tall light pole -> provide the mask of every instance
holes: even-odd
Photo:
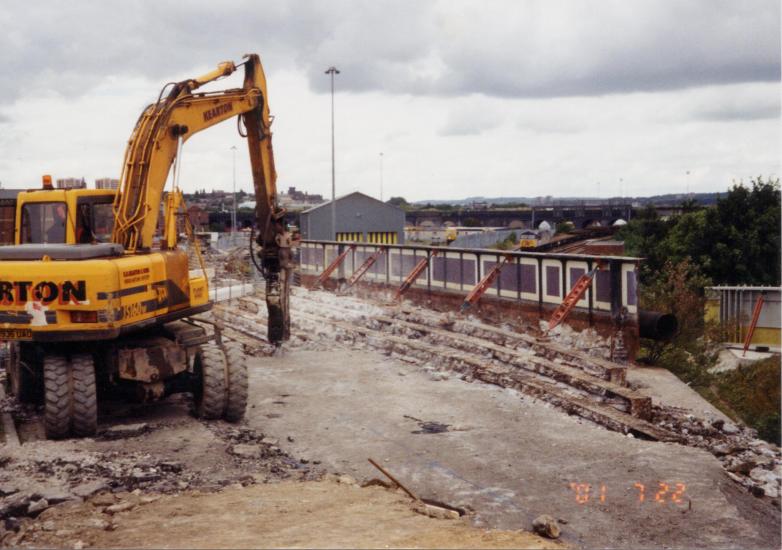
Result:
[[[380,151],[379,156],[380,180],[380,200],[382,203],[383,199],[383,159],[384,153]]]
[[[332,232],[332,238],[336,240],[336,220],[335,175],[335,157],[334,124],[334,75],[341,73],[336,67],[332,66],[325,71],[325,74],[330,74],[331,80],[331,149],[332,171],[331,169],[332,183],[331,226]]]
[[[686,193],[689,197],[690,191],[689,179],[690,174],[690,170],[687,170],[686,173]]]
[[[233,200],[233,207],[231,219],[232,227],[232,234],[236,231],[236,170],[236,147],[235,145],[230,148],[232,150],[233,170],[232,168],[233,178],[233,194],[232,192]]]

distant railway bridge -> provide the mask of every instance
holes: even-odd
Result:
[[[522,208],[469,208],[449,210],[423,209],[406,212],[406,224],[419,226],[431,224],[435,227],[441,227],[447,223],[457,226],[474,225],[485,227],[536,228],[545,220],[553,229],[559,223],[569,221],[577,228],[584,228],[597,223],[604,227],[609,226],[620,219],[628,221],[635,217],[643,207],[634,207],[629,204],[613,204],[596,206],[574,205],[541,206]],[[209,212],[209,223],[221,226],[230,227],[230,212]],[[254,212],[247,210],[237,212],[237,224],[242,227],[250,227],[254,219]],[[670,216],[681,212],[680,205],[654,205],[660,217]],[[288,212],[286,216],[288,223],[298,225],[298,212]]]
[[[596,206],[570,205],[540,207],[497,209],[499,208],[486,209],[470,208],[447,211],[431,209],[411,211],[406,214],[406,222],[416,226],[431,225],[438,227],[446,224],[459,226],[476,225],[487,227],[535,228],[545,221],[553,228],[559,223],[571,221],[576,228],[584,228],[594,225],[609,226],[618,220],[629,221],[637,211],[629,204]]]

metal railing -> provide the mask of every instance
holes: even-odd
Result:
[[[605,264],[576,306],[580,309],[617,315],[623,311],[635,318],[638,310],[637,283],[637,269],[640,258],[630,257],[512,251],[425,246],[421,245],[385,245],[307,240],[300,243],[299,261],[302,274],[319,275],[341,253],[354,244],[339,267],[330,274],[330,279],[348,279],[373,254],[381,247],[388,248],[364,275],[362,280],[398,287],[421,260],[426,260],[426,267],[413,284],[413,288],[466,294],[499,262],[506,256],[511,257],[486,293],[489,296],[543,306],[557,306],[580,277],[593,269],[598,262]]]

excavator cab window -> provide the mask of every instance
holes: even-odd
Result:
[[[80,199],[78,203],[76,225],[76,242],[82,244],[98,242],[110,242],[114,219],[112,207],[112,202],[100,202],[92,200]]]
[[[29,243],[66,243],[66,223],[67,207],[64,202],[49,202],[47,203],[29,203],[24,205],[22,210],[20,243],[24,244]]]

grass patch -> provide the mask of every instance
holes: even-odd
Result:
[[[719,407],[719,401],[723,401],[748,425],[756,429],[760,438],[780,445],[781,436],[780,423],[780,377],[782,373],[782,363],[778,355],[753,364],[740,367],[732,371],[715,375],[711,390],[716,394],[717,400],[714,404]]]

